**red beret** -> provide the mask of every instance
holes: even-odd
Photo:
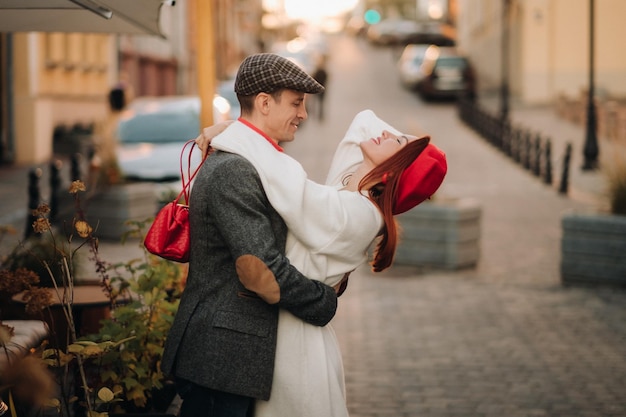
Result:
[[[413,162],[402,173],[398,184],[397,195],[393,210],[394,215],[400,214],[409,210],[429,198],[435,193],[442,183],[447,171],[447,165],[445,153],[432,144],[428,144],[427,146]]]

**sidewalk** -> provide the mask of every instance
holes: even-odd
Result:
[[[620,152],[626,156],[626,146],[617,144],[612,140],[598,135],[597,140],[599,152],[598,160],[599,168],[595,170],[583,170],[584,156],[584,149],[586,137],[585,127],[576,124],[558,116],[554,106],[528,106],[512,105],[510,112],[510,118],[513,126],[529,130],[534,134],[540,134],[543,139],[550,139],[552,146],[553,185],[557,191],[561,181],[563,166],[563,160],[568,143],[572,145],[572,153],[569,167],[568,188],[567,197],[589,204],[593,207],[604,210],[608,209],[604,194],[606,181],[602,169],[603,162],[614,152]],[[493,114],[498,114],[498,99],[492,96],[481,99],[481,104]]]

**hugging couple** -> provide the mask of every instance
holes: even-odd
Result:
[[[342,361],[336,336],[329,323],[336,312],[338,297],[345,290],[350,272],[368,261],[376,273],[391,266],[399,235],[394,216],[410,209],[432,196],[444,179],[447,169],[445,154],[431,143],[428,136],[419,137],[403,134],[368,110],[358,113],[337,148],[325,185],[311,181],[299,163],[284,153],[280,143],[293,141],[300,122],[306,119],[305,94],[319,94],[324,88],[292,62],[275,54],[258,54],[247,57],[239,67],[234,88],[241,106],[239,119],[205,128],[196,141],[204,151],[212,150],[196,176],[190,198],[191,248],[187,284],[165,346],[161,369],[175,379],[182,401],[180,417],[348,417]],[[367,249],[376,241],[372,259],[368,259]]]

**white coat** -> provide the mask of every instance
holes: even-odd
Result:
[[[327,185],[321,185],[307,179],[306,173],[300,164],[289,156],[276,150],[267,140],[241,122],[235,122],[225,130],[229,133],[216,136],[210,143],[215,149],[239,154],[249,160],[258,171],[269,201],[286,223],[289,229],[286,254],[292,265],[309,278],[322,281],[331,286],[337,284],[346,272],[350,272],[367,261],[367,250],[383,225],[382,217],[376,206],[363,194],[342,189],[342,178],[354,171],[363,158],[359,145],[361,141],[380,136],[383,129],[399,134],[397,130],[380,119],[369,109],[357,114],[337,149],[328,174]],[[343,368],[338,344],[332,326],[316,327],[303,322],[284,310],[280,310],[275,369],[272,391],[269,401],[257,401],[256,416],[347,417]]]

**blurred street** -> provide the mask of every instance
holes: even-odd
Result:
[[[285,151],[301,162],[313,180],[323,182],[337,143],[358,111],[368,108],[400,130],[409,133],[427,132],[447,154],[449,170],[439,195],[476,198],[482,206],[481,255],[478,267],[457,271],[439,271],[399,266],[375,276],[366,265],[352,274],[347,292],[341,297],[339,311],[332,323],[343,350],[350,417],[626,417],[626,292],[623,288],[562,287],[559,270],[560,258],[561,216],[569,210],[589,210],[603,205],[599,197],[603,184],[599,172],[580,172],[583,130],[556,118],[551,109],[510,109],[513,121],[544,131],[552,136],[554,157],[559,159],[568,141],[574,144],[569,196],[559,195],[555,185],[547,186],[487,143],[459,120],[454,102],[423,102],[418,96],[402,88],[396,74],[394,53],[390,49],[372,47],[363,40],[339,36],[331,39],[324,121],[318,120],[312,105],[308,120],[302,124],[295,142],[285,145]],[[0,169],[0,223],[15,223],[22,233],[26,202],[26,169]],[[132,256],[135,245],[101,242],[102,257],[111,262]],[[555,165],[555,183],[560,174]]]
[[[393,52],[348,38],[337,38],[332,41],[324,122],[317,121],[313,110],[294,142],[285,147],[317,181],[323,181],[336,144],[356,113],[367,107],[399,129],[409,133],[422,130],[431,134],[433,142],[446,151],[450,170],[439,193],[446,196],[466,196],[478,199],[482,205],[481,258],[477,268],[453,272],[421,270],[409,267],[395,267],[381,274],[372,274],[366,265],[352,274],[347,292],[341,297],[339,311],[332,324],[341,343],[346,373],[348,402],[352,417],[499,417],[536,416],[557,417],[626,416],[626,290],[593,288],[564,288],[560,282],[559,265],[560,259],[561,215],[568,210],[586,210],[601,204],[596,197],[603,185],[599,173],[580,173],[580,164],[584,132],[551,114],[549,109],[512,109],[512,120],[552,135],[555,157],[560,158],[567,140],[574,142],[570,197],[563,196],[505,157],[459,121],[454,103],[427,103],[401,87],[395,72]]]

